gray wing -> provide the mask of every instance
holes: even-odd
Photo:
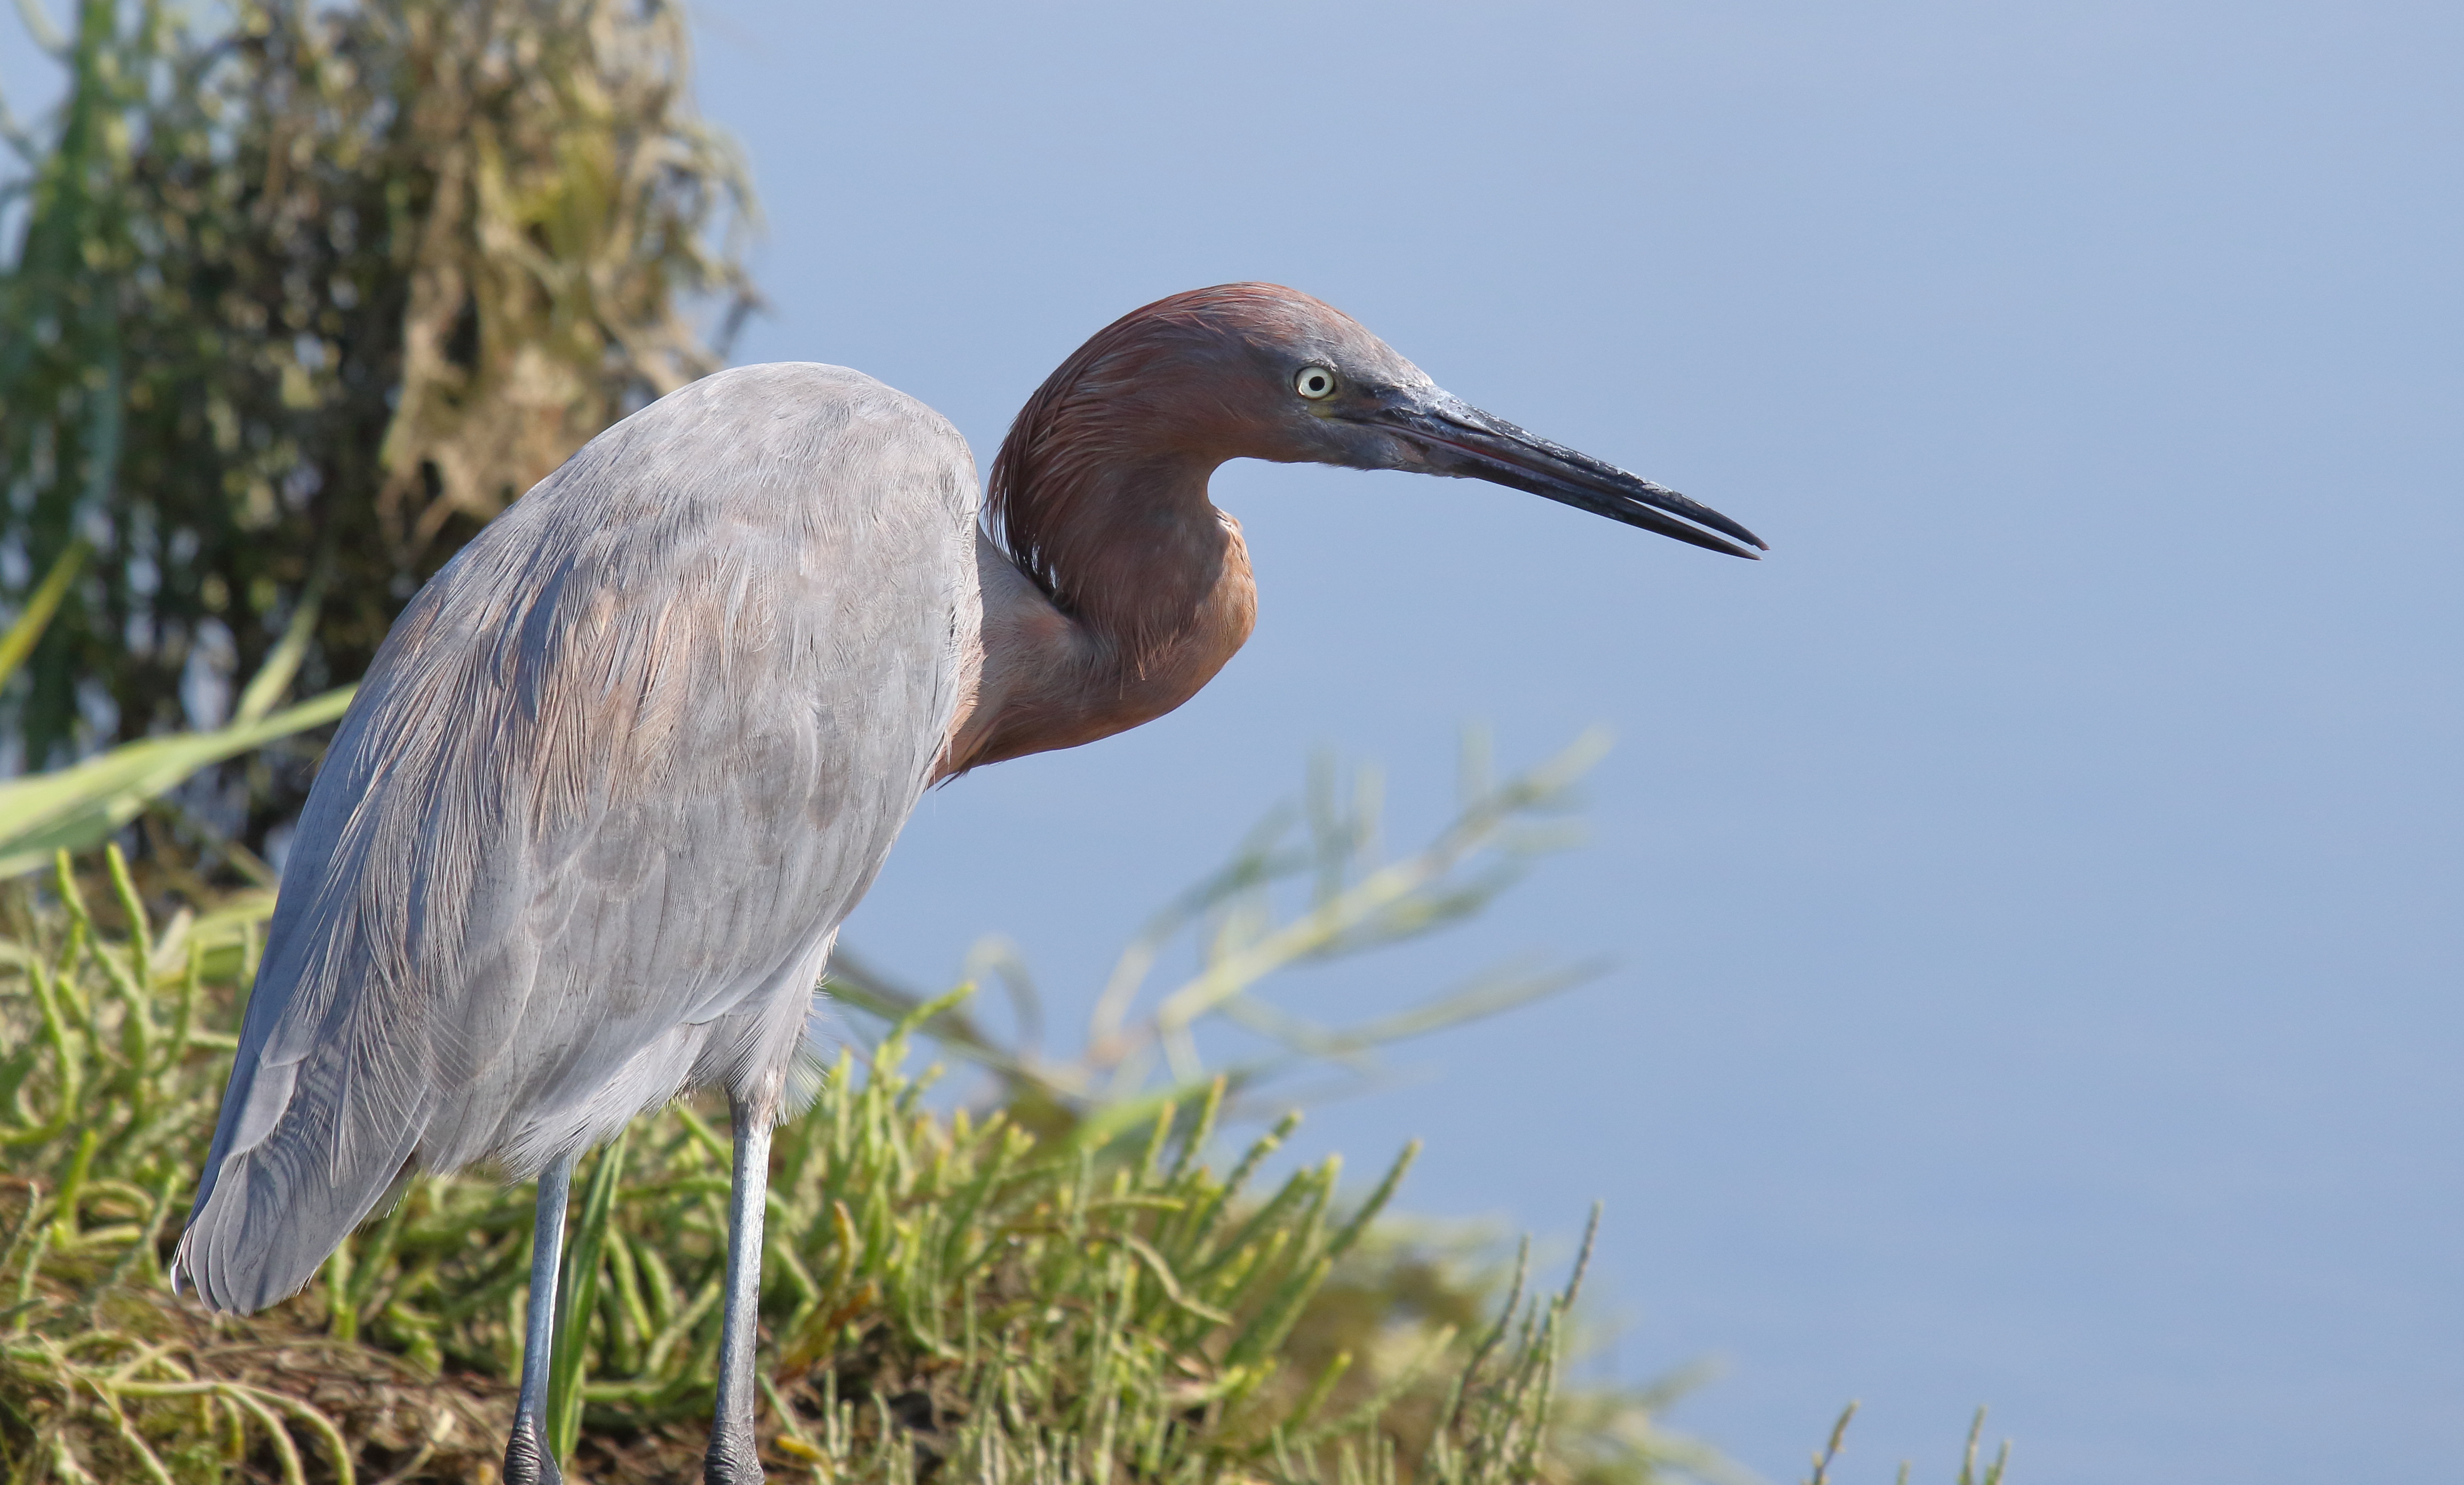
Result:
[[[977,624],[975,474],[962,439],[932,410],[854,372],[788,365],[724,372],[672,394],[603,434],[500,517],[418,595],[389,636],[344,720],[302,816],[179,1266],[213,1307],[252,1311],[297,1290],[413,1157],[435,1169],[492,1155],[522,1167],[587,1142],[689,1080],[734,1080],[789,1051],[832,934],[871,879],[942,748]]]

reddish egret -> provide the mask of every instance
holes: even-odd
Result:
[[[249,1312],[296,1293],[407,1168],[446,1171],[481,1160],[539,1181],[527,1336],[507,1480],[558,1480],[541,1430],[558,1256],[575,1156],[690,1087],[725,1088],[735,1138],[729,1254],[708,1482],[756,1481],[754,1355],[768,1144],[832,941],[927,785],[981,765],[1099,740],[1172,711],[1214,676],[1250,633],[1255,593],[1239,525],[1208,500],[1210,473],[1238,456],[1488,479],[1733,556],[1763,544],[1741,525],[1671,491],[1507,424],[1456,399],[1349,317],[1288,288],[1244,283],[1177,295],[1117,320],[1062,364],[1019,413],[993,466],[983,516],[968,445],[931,409],[854,371],[810,364],[745,366],[685,387],[602,433],[494,521],[412,599],[344,717],[298,825],[206,1169],[174,1268],[213,1309]]]

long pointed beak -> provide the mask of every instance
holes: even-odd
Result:
[[[1368,420],[1410,440],[1429,456],[1429,473],[1477,478],[1530,493],[1721,553],[1752,560],[1757,555],[1712,533],[1722,533],[1759,550],[1768,550],[1767,544],[1738,522],[1681,494],[1567,447],[1540,437],[1442,392],[1381,410]]]

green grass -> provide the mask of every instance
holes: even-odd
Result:
[[[1656,1393],[1561,1385],[1575,1285],[1538,1296],[1380,1217],[1413,1152],[1355,1191],[1331,1157],[1256,1184],[1299,1118],[1226,1145],[1226,1105],[1274,1063],[1174,1081],[1194,1002],[1233,1005],[1272,966],[1380,943],[1444,920],[1503,883],[1491,860],[1474,888],[1460,876],[1556,787],[1526,780],[1484,792],[1428,853],[1355,871],[1262,831],[1228,871],[1160,917],[1145,943],[1208,918],[1205,964],[1143,1020],[1111,1009],[1111,1051],[1073,1068],[996,1050],[953,995],[922,1004],[876,982],[846,987],[852,1003],[904,1007],[873,1045],[843,1051],[810,1109],[778,1133],[765,1270],[765,1457],[785,1479],[1644,1481],[1709,1455],[1655,1428]],[[530,1192],[478,1177],[419,1178],[296,1299],[251,1320],[211,1318],[168,1295],[164,1267],[207,1143],[271,897],[246,892],[156,921],[116,849],[83,879],[63,859],[42,894],[20,890],[0,953],[0,1452],[12,1480],[485,1479],[502,1444],[526,1301]],[[712,1401],[728,1137],[714,1107],[688,1102],[643,1120],[581,1169],[550,1431],[584,1479],[693,1479]],[[986,1110],[927,1102],[938,1067],[909,1071],[919,1027],[995,1070],[1003,1096]],[[1256,895],[1293,874],[1317,881],[1311,906],[1288,922],[1261,912]],[[1320,808],[1317,839],[1357,864],[1369,835],[1355,812]],[[1547,986],[1529,978],[1476,983],[1448,1001],[1467,1015]],[[1309,1046],[1361,1055],[1392,1031],[1278,1028]],[[1140,1047],[1154,1050],[1158,1088],[1118,1079]]]
[[[1535,1290],[1528,1265],[1387,1212],[1414,1151],[1349,1185],[1336,1159],[1288,1164],[1297,1113],[1265,1123],[1281,1073],[1334,1067],[1374,1076],[1375,1052],[1400,1037],[1510,1008],[1579,977],[1550,965],[1504,965],[1400,1014],[1342,1028],[1302,1020],[1259,993],[1280,970],[1372,950],[1454,922],[1507,886],[1524,857],[1561,843],[1567,791],[1596,743],[1497,783],[1471,748],[1461,813],[1419,851],[1390,861],[1378,850],[1375,781],[1314,773],[1302,809],[1268,819],[1221,870],[1157,913],[1108,977],[1078,1052],[1057,1059],[987,1029],[961,991],[929,999],[844,963],[832,982],[853,1033],[807,1111],[778,1131],[764,1259],[762,1448],[774,1480],[1550,1483],[1613,1485],[1742,1476],[1714,1452],[1660,1427],[1669,1388],[1569,1384],[1565,1371],[1589,1234],[1567,1277]],[[0,907],[0,1466],[16,1481],[491,1481],[509,1421],[527,1297],[531,1192],[475,1174],[417,1178],[294,1299],[250,1319],[212,1317],[169,1294],[164,1269],[207,1146],[273,897],[209,890],[159,857],[142,886],[115,847],[81,874],[65,857]],[[548,1431],[578,1482],[695,1480],[712,1401],[729,1157],[719,1106],[689,1101],[646,1118],[580,1168]],[[934,1090],[941,1066],[911,1067],[919,1045],[972,1066],[986,1091],[970,1101]],[[990,948],[976,957],[1033,1025],[1034,988],[1013,957]],[[1974,1466],[1961,1485],[1997,1485],[2002,1465]],[[1184,978],[1151,986],[1160,967],[1187,959]]]

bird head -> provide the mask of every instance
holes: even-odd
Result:
[[[1765,544],[1743,525],[1679,493],[1524,430],[1448,394],[1420,369],[1350,317],[1309,295],[1272,284],[1242,283],[1192,291],[1144,306],[1101,331],[1049,378],[1028,413],[1043,404],[1054,429],[1136,428],[1145,447],[1213,461],[1243,457],[1476,478],[1521,490],[1728,555],[1752,558]],[[1064,459],[1096,450],[1049,451]]]

